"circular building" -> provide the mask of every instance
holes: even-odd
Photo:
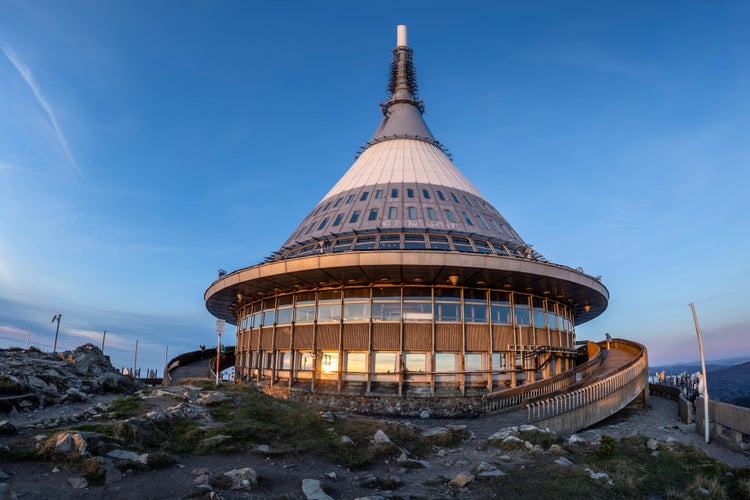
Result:
[[[253,381],[284,397],[346,399],[362,410],[377,409],[375,401],[396,397],[405,410],[456,403],[456,398],[472,398],[553,376],[572,368],[576,359],[575,325],[592,319],[607,309],[608,291],[598,278],[565,266],[551,263],[530,247],[455,165],[425,123],[405,26],[400,26],[389,79],[390,97],[380,105],[383,119],[350,168],[310,212],[279,249],[265,262],[220,276],[205,292],[206,307],[213,315],[237,326],[236,379]]]

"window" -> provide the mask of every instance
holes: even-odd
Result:
[[[424,199],[430,199],[430,194],[428,190],[427,189],[423,189],[422,192]]]
[[[305,234],[309,234],[311,232],[315,225],[315,222],[313,222],[309,227],[305,233]]]
[[[359,236],[353,250],[372,250],[375,246],[375,236]]]
[[[451,250],[450,244],[447,237],[438,235],[429,235],[430,248],[434,250],[447,250],[447,251]]]
[[[372,303],[372,319],[375,321],[399,321],[401,318],[401,292],[400,288],[394,287],[381,287],[372,289],[373,296]]]
[[[283,308],[279,308],[277,314],[277,324],[281,325],[290,324],[292,323],[293,313],[293,309],[290,307]]]
[[[450,209],[445,209],[444,212],[449,222],[453,223],[457,222],[456,221],[455,217]]]
[[[315,318],[315,296],[314,292],[299,293],[296,298],[295,311],[295,322],[300,323],[312,323]]]
[[[435,320],[438,322],[458,322],[461,320],[460,307],[460,289],[456,288],[435,288]]]
[[[401,245],[401,236],[397,234],[385,234],[380,236],[379,249],[399,249]]]
[[[324,212],[330,207],[331,203],[330,201],[324,206],[323,210]]]
[[[455,250],[462,252],[468,252],[473,253],[473,249],[470,242],[468,238],[460,237],[453,236],[452,238]]]
[[[484,220],[481,215],[477,215],[476,217],[479,222],[481,227],[486,230],[489,230],[489,228]]]
[[[380,352],[376,351],[374,354],[374,372],[379,373],[396,373],[397,371],[396,367],[397,363],[397,352]]]
[[[431,289],[427,287],[405,287],[403,291],[403,319],[410,321],[431,321],[433,317],[432,308],[432,304]]]
[[[298,361],[297,365],[298,370],[309,371],[313,370],[313,356],[311,352],[298,352]]]
[[[531,316],[529,307],[528,302],[528,297],[524,295],[517,295],[513,298],[515,299],[514,312],[516,324],[520,326],[531,326]]]
[[[407,190],[407,197],[410,198],[414,198],[414,190],[410,188],[408,189]]]
[[[396,219],[398,210],[397,207],[390,207],[388,213],[388,219]]]
[[[363,192],[360,198],[360,201],[366,201],[367,198],[369,194],[369,191],[364,191],[366,192]]]
[[[493,227],[500,233],[503,231],[501,229],[498,225],[493,219],[489,219]]]
[[[415,372],[423,372],[427,371],[426,354],[424,353],[404,353],[404,363],[406,371]]]
[[[539,298],[532,298],[533,310],[533,320],[535,328],[542,328],[546,326],[545,320],[546,318],[546,309],[545,304],[543,299]]]
[[[416,209],[415,207],[408,207],[408,218],[413,220],[417,218],[417,214]]]
[[[353,243],[353,238],[343,238],[336,241],[332,250],[335,253],[345,251],[351,249],[352,241]]]
[[[338,372],[339,366],[339,353],[334,351],[323,351],[321,359],[321,370],[323,374],[328,374]]]
[[[360,213],[360,211],[354,211],[350,219],[350,223],[356,223],[358,220]]]
[[[381,189],[377,190],[376,191],[374,195],[375,200],[376,199],[380,199],[382,198],[383,190],[379,190]]]
[[[394,199],[398,198],[399,193],[398,189],[392,189],[391,192],[391,198],[395,198]]]
[[[458,198],[454,193],[450,193],[452,198],[453,199],[455,203],[459,204],[460,202]]]
[[[480,240],[474,239],[473,241],[478,253],[490,254],[493,252],[492,251],[488,243],[488,242]]]
[[[367,352],[346,352],[346,371],[359,373],[366,372],[367,362]]]
[[[474,372],[482,370],[482,355],[479,353],[466,353],[464,359],[464,371],[469,372]]]
[[[337,208],[341,203],[343,199],[344,198],[338,198],[334,205],[334,208]]]
[[[487,323],[487,306],[486,291],[481,290],[464,289],[464,321],[467,323]]]
[[[289,370],[291,367],[291,353],[288,351],[279,351],[277,359],[277,369],[284,370]]]
[[[436,211],[431,207],[427,207],[428,218],[431,220],[437,220],[437,218]]]
[[[368,216],[368,220],[371,221],[376,220],[378,215],[378,209],[376,208],[372,208],[374,209],[371,209]]]
[[[404,249],[425,249],[426,245],[424,239],[424,235],[420,234],[406,234],[404,237],[405,242],[404,245]]]
[[[344,321],[369,321],[370,317],[370,292],[368,288],[344,289],[344,298],[343,317]]]
[[[343,214],[338,214],[334,220],[333,224],[331,225],[335,226],[338,226],[343,218]]]
[[[466,212],[462,212],[462,215],[465,221],[468,225],[473,226],[473,223],[471,219],[467,213]]]
[[[446,201],[444,194],[439,190],[436,191],[438,198],[442,201]]]
[[[348,196],[346,202],[344,203],[348,204],[351,203],[355,196],[356,195],[352,194]]]
[[[463,196],[462,196],[468,206],[473,207],[473,206],[469,200],[464,194]]]
[[[491,361],[492,365],[491,368],[493,371],[504,370],[506,365],[505,364],[505,358],[504,353],[494,352],[493,351]]]
[[[435,371],[440,372],[452,372],[456,371],[456,355],[453,353],[435,353]]]
[[[341,292],[338,290],[327,290],[318,292],[318,322],[338,322],[341,318]]]
[[[492,291],[490,296],[491,304],[491,317],[493,324],[512,324],[510,300],[510,294],[507,292],[496,292]]]
[[[320,224],[317,229],[319,231],[323,229],[325,227],[329,220],[329,217],[325,217]]]

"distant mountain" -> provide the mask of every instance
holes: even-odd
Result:
[[[710,399],[746,407],[750,407],[750,360],[731,366],[714,363],[707,364],[707,374],[709,395]],[[650,373],[665,371],[668,374],[693,373],[701,371],[700,364],[688,363],[684,364],[678,364],[662,367],[650,367]]]

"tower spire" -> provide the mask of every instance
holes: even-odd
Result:
[[[423,140],[433,143],[438,143],[422,118],[425,109],[422,100],[418,98],[418,89],[415,70],[412,59],[414,51],[407,45],[407,27],[400,24],[397,28],[397,46],[392,50],[393,58],[390,67],[390,73],[388,85],[389,98],[380,104],[383,115],[383,120],[368,144],[395,138],[410,138]]]

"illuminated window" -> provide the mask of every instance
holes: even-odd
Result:
[[[359,373],[366,372],[367,364],[367,352],[346,352],[346,372],[355,372]]]
[[[452,372],[456,371],[456,354],[452,353],[435,353],[435,371],[440,372]]]
[[[397,353],[393,352],[382,352],[378,351],[374,353],[374,372],[379,373],[397,373]]]
[[[284,370],[289,370],[291,367],[291,353],[288,351],[279,351],[277,359],[277,369]]]
[[[482,355],[479,353],[466,353],[464,360],[464,371],[469,372],[482,370]]]
[[[406,371],[415,372],[427,372],[426,353],[404,353],[404,363]]]
[[[338,372],[339,366],[339,353],[335,351],[323,351],[321,358],[321,369],[322,373],[326,374]]]

